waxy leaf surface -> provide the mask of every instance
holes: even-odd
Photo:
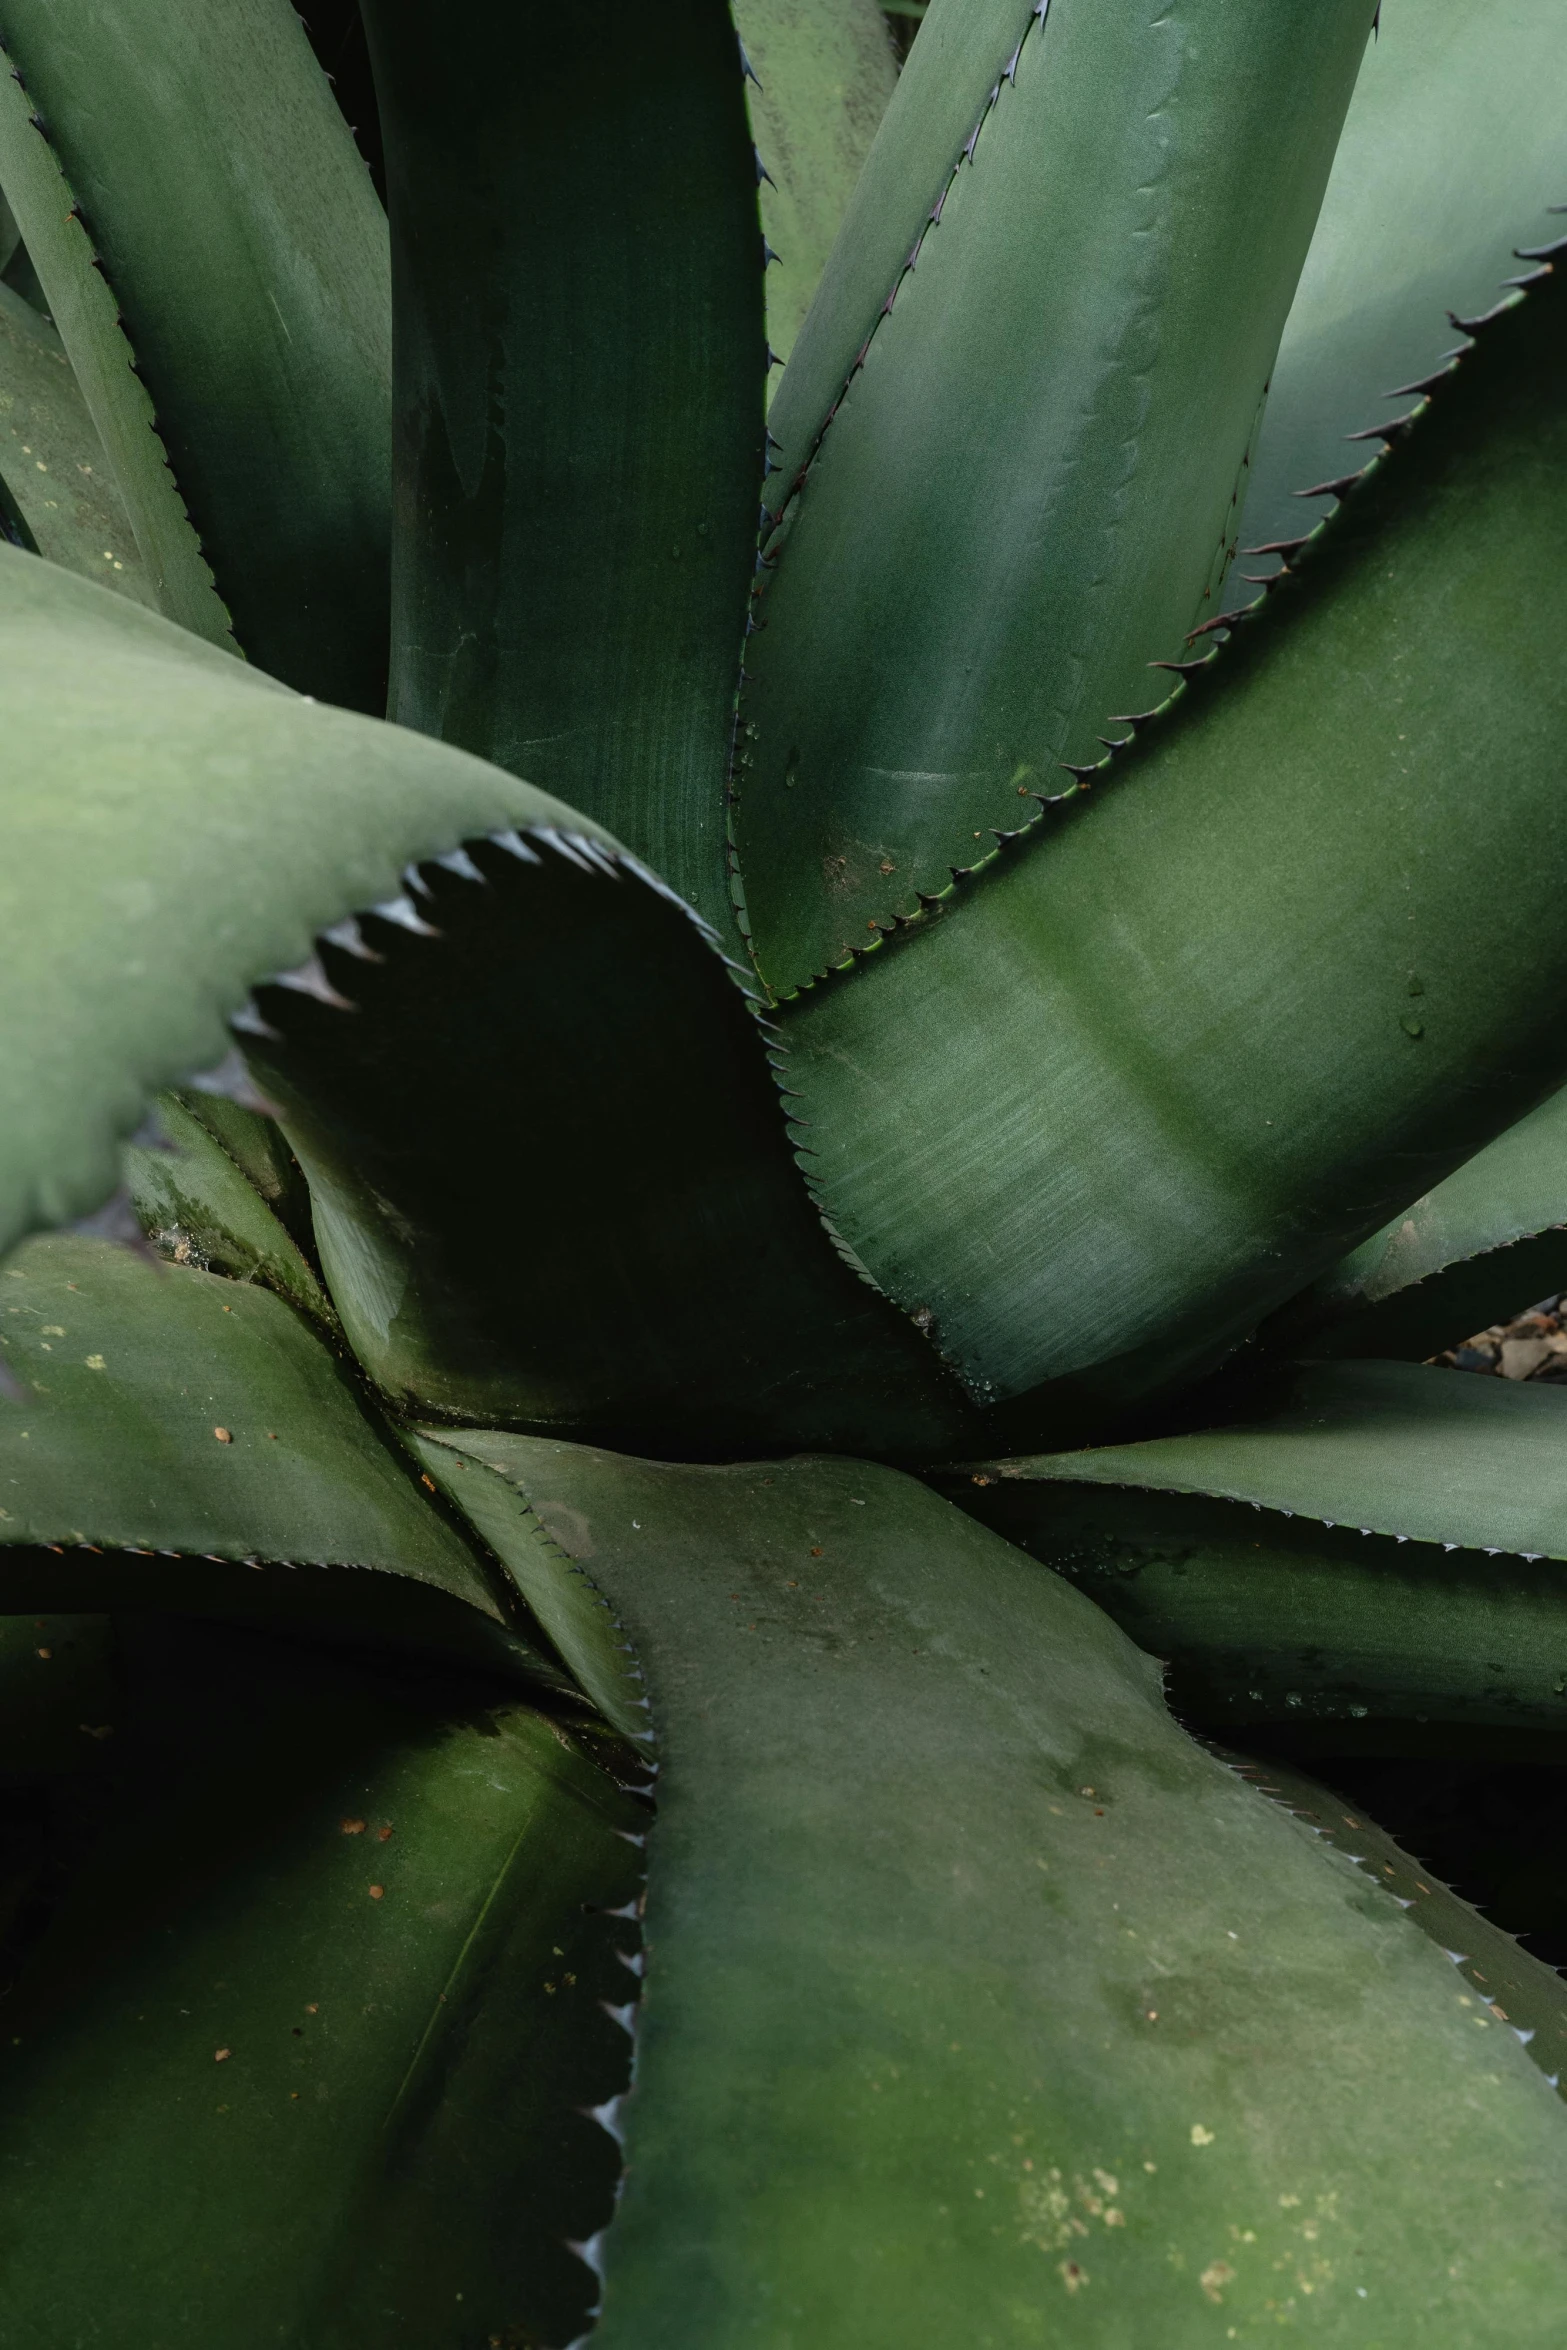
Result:
[[[603,2350],[980,2340],[995,2345],[1205,2344],[1308,2301],[1318,2339],[1363,2344],[1376,2311],[1425,2320],[1477,2346],[1553,2342],[1564,2269],[1563,2111],[1505,2024],[1480,2015],[1449,1963],[1386,1896],[1184,1736],[1163,1708],[1156,1668],[1077,1594],[911,1481],[853,1460],[672,1468],[477,1429],[446,1438],[478,1474],[504,1476],[611,1603],[646,1672],[659,1765],[647,1895],[647,1958],[622,2203],[603,2243]]]

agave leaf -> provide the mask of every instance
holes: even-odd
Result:
[[[1270,1322],[1267,1335],[1276,1344],[1317,1355],[1428,1356],[1529,1302],[1567,1287],[1567,1094],[1556,1094],[1362,1244]]]
[[[1181,1734],[1162,1707],[1156,1669],[1079,1596],[910,1480],[846,1459],[696,1469],[635,1462],[535,1438],[429,1431],[471,1462],[454,1495],[488,1472],[506,1479],[612,1604],[647,1671],[660,1763],[647,1899],[647,1968],[621,2210],[604,2243],[603,2346],[821,2343],[1103,2340],[1107,2306],[1121,2339],[1190,2346],[1268,2319],[1284,2276],[1312,2282],[1318,2323],[1364,2329],[1356,2287],[1406,2325],[1436,2312],[1478,2344],[1552,2341],[1561,2271],[1563,2115],[1507,2027],[1462,2005],[1452,1968],[1395,1905]],[[1455,2281],[1448,2247],[1470,2247]]]
[[[1403,1538],[1567,1560],[1567,1395],[1550,1386],[1476,1379],[1425,1364],[1359,1362],[1301,1366],[1291,1377],[1284,1400],[1251,1422],[980,1466],[994,1476],[1208,1494]]]
[[[269,1291],[184,1267],[151,1265],[103,1242],[60,1235],[27,1243],[0,1272],[0,1342],[17,1395],[0,1414],[0,1608],[178,1608],[423,1643],[566,1684],[506,1579],[475,1554],[420,1490],[415,1469],[363,1405],[352,1373],[304,1320]]]
[[[1554,283],[1494,323],[1415,435],[1336,516],[1307,563],[1086,800],[995,861],[928,929],[784,1008],[780,1018],[826,1212],[890,1294],[929,1313],[934,1336],[979,1392],[1012,1397],[1050,1381],[996,1447],[1068,1440],[1123,1401],[1201,1367],[1563,1080],[1567,1037],[1555,1012],[1567,945],[1557,911],[1567,872],[1560,746],[1567,710],[1559,621],[1567,591],[1567,298]]]
[[[109,453],[116,487],[126,506],[153,600],[163,612],[200,637],[234,651],[231,623],[167,459],[151,394],[139,375],[134,351],[120,326],[120,305],[103,272],[94,267],[95,251],[54,152],[34,124],[35,107],[6,48],[7,70],[0,68],[0,184],[27,225],[26,260],[47,276],[50,318],[60,332],[96,431]]]
[[[37,552],[146,604],[155,601],[111,468],[56,330],[10,287],[0,283],[0,481]]]
[[[1485,2011],[1509,2026],[1554,2087],[1559,2087],[1567,2055],[1567,1991],[1558,1972],[1531,1955],[1426,1870],[1356,1808],[1287,1765],[1233,1755],[1225,1758],[1262,1793],[1289,1810],[1386,1890],[1459,1970],[1466,1989],[1479,1994],[1473,2013],[1483,2025]]]
[[[153,1242],[173,1260],[235,1279],[259,1281],[330,1326],[336,1322],[331,1304],[306,1256],[237,1163],[193,1113],[174,1096],[164,1096],[158,1105],[159,1143],[127,1152],[127,1186],[136,1216]]]
[[[7,2243],[7,2322],[19,2339],[155,2341],[171,2350],[259,2350],[285,2340],[351,2350],[567,2340],[581,2326],[594,2281],[567,2245],[609,2217],[620,2153],[591,2111],[624,2087],[630,2042],[600,2002],[625,2003],[638,1930],[622,1913],[636,1894],[644,1811],[560,1728],[481,1684],[349,1663],[204,1626],[127,1627],[124,1691],[94,1777],[53,1804],[31,1893],[32,1947],[12,1933],[0,2098],[9,2157],[0,2184]]]
[[[298,688],[368,711],[384,708],[388,619],[390,311],[386,220],[289,0],[233,0],[218,11],[202,0],[13,0],[3,26],[9,93],[0,109],[0,172],[126,501],[163,610],[216,641],[224,641],[224,607],[245,654]]]
[[[1279,558],[1247,551],[1296,539],[1326,512],[1332,485],[1364,466],[1380,427],[1391,428],[1419,404],[1425,383],[1469,344],[1462,322],[1483,317],[1519,277],[1519,249],[1549,245],[1567,232],[1547,206],[1567,196],[1560,116],[1567,77],[1567,19],[1553,0],[1494,0],[1481,12],[1461,0],[1385,0],[1376,42],[1367,50],[1310,250],[1279,350],[1242,514],[1241,549],[1226,599],[1244,605]]]
[[[231,1041],[224,1023],[253,979],[304,963],[317,930],[363,906],[397,898],[403,861],[499,824],[569,819],[569,812],[501,772],[405,732],[303,701],[160,619],[30,556],[0,546],[0,728],[7,748],[0,780],[0,992],[9,1010],[0,1050],[0,1252],[29,1230],[96,1211],[119,1182],[120,1141],[140,1124],[150,1093],[218,1061]]]
[[[768,420],[781,461],[765,500],[775,508],[842,391],[860,347],[871,334],[889,291],[897,282],[964,142],[1013,50],[1029,28],[1036,0],[934,0],[897,82],[797,339],[793,342]]]
[[[170,1103],[196,1121],[234,1165],[303,1252],[310,1246],[311,1217],[308,1187],[276,1121],[275,1104],[259,1109],[245,1107],[223,1088],[233,1078],[247,1092],[253,1084],[236,1049],[230,1062],[204,1074],[193,1086],[161,1100],[153,1116],[161,1117]],[[255,1089],[254,1100],[263,1104],[266,1098]]]
[[[735,23],[754,78],[749,93],[750,123],[767,177],[759,183],[762,228],[771,256],[765,281],[767,346],[780,363],[788,359],[899,75],[885,16],[873,0],[736,0]]]
[[[1229,1737],[1269,1720],[1318,1745],[1377,1734],[1377,1724],[1431,1724],[1466,1733],[1482,1728],[1560,1740],[1567,1731],[1567,1393],[1380,1361],[1302,1369],[1266,1419],[1130,1444],[990,1463],[942,1480],[953,1499],[1077,1584],[1143,1648],[1169,1662],[1176,1709]]]
[[[410,1438],[429,1475],[467,1517],[489,1550],[500,1559],[581,1687],[616,1731],[641,1745],[652,1744],[645,1680],[620,1623],[583,1568],[546,1527],[517,1486],[469,1457],[462,1447],[465,1440],[434,1429]]]
[[[279,987],[257,991],[266,1038],[251,1045],[252,1063],[309,1178],[323,1272],[355,1355],[401,1410],[564,1430],[685,1452],[828,1443],[910,1454],[977,1442],[977,1421],[925,1338],[837,1252],[799,1176],[759,1026],[722,954],[687,907],[624,853],[545,828],[504,844],[474,840],[454,864],[421,868],[420,933],[380,919],[361,924],[360,955],[326,943],[320,961],[329,999]]]
[[[1151,663],[1181,659],[1227,570],[1245,454],[1313,225],[1372,15],[1364,0],[1220,0],[1104,9],[1090,0],[1061,0],[1033,17],[918,245],[808,462],[790,476],[758,593],[736,787],[735,834],[758,968],[782,992],[842,963],[975,861],[974,839],[1016,828],[1073,785],[1063,766],[1091,763],[1167,690]]]
[[[765,351],[757,177],[733,24],[725,0],[621,0],[570,10],[499,0],[451,13],[421,0],[367,0],[365,12],[385,137],[398,321],[392,716],[521,772],[607,824],[715,922],[730,919],[723,783],[761,480]]]

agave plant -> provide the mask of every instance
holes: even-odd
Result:
[[[270,0],[4,0],[0,325],[0,909],[0,1640],[4,1961],[0,2341],[37,2346],[552,2347],[1197,2345],[1293,2332],[1336,2344],[1556,2345],[1567,2265],[1566,1996],[1557,1977],[1308,1773],[1314,1756],[1567,1752],[1567,1395],[1432,1366],[1462,1332],[1567,1282],[1567,778],[1567,306],[1549,260],[1566,186],[1567,19],[1551,0],[1182,0],[932,0],[902,72],[871,0],[613,0],[571,10],[370,0],[332,12]]]

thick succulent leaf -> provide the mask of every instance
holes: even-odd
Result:
[[[1190,0],[1104,9],[1093,0],[1062,0],[1037,12],[984,113],[815,450],[789,479],[779,527],[766,541],[736,774],[736,840],[758,968],[782,992],[846,961],[974,861],[973,845],[1074,788],[1062,765],[1090,763],[1166,690],[1150,663],[1182,658],[1190,631],[1213,613],[1238,521],[1237,485],[1371,23],[1366,0]]]
[[[733,15],[754,80],[748,95],[752,130],[766,177],[759,183],[761,220],[770,256],[765,284],[767,343],[776,360],[787,362],[898,77],[886,19],[874,0],[737,0]]]
[[[1332,492],[1304,501],[1300,494],[1341,480],[1366,462],[1365,436],[1408,415],[1426,382],[1468,343],[1460,323],[1488,312],[1519,273],[1519,252],[1561,240],[1567,227],[1548,207],[1567,199],[1561,121],[1567,85],[1567,18],[1554,0],[1494,0],[1481,11],[1464,0],[1384,0],[1377,40],[1366,52],[1310,252],[1280,346],[1242,513],[1240,554],[1227,598],[1242,605],[1257,592],[1247,581],[1275,571],[1277,558],[1249,556],[1245,550],[1294,540],[1320,520]]]
[[[55,328],[8,286],[0,283],[0,484],[35,551],[146,604],[155,601],[110,465]]]
[[[614,1606],[647,1672],[660,1765],[647,1897],[647,1966],[621,2211],[604,2241],[604,2348],[919,2342],[1199,2344],[1305,2306],[1328,2337],[1365,2341],[1368,2320],[1434,2320],[1476,2345],[1552,2341],[1558,2321],[1564,2200],[1561,2109],[1504,2025],[1478,2030],[1450,1966],[1392,1903],[1180,1733],[1163,1707],[1155,1668],[1076,1594],[913,1482],[851,1460],[674,1469],[477,1430],[445,1440],[513,1485]]]
[[[438,1645],[563,1682],[505,1578],[463,1539],[419,1483],[416,1468],[364,1405],[350,1368],[295,1311],[267,1291],[188,1268],[147,1263],[103,1241],[60,1235],[27,1243],[0,1272],[0,1346],[17,1395],[0,1413],[0,1607],[182,1607]]]
[[[308,1185],[282,1134],[273,1106],[254,1088],[237,1049],[222,1063],[205,1073],[191,1086],[168,1098],[197,1121],[227,1155],[304,1253],[311,1246],[312,1224]],[[163,1106],[161,1101],[153,1115],[156,1120]]]
[[[1394,1537],[1567,1560],[1567,1394],[1553,1386],[1482,1380],[1425,1364],[1359,1362],[1302,1365],[1290,1378],[1286,1392],[1252,1420],[1141,1441],[981,1464],[979,1472],[1000,1479],[1114,1486],[1211,1495]]]
[[[163,1096],[156,1112],[158,1140],[127,1152],[127,1187],[135,1216],[157,1248],[175,1261],[236,1279],[261,1282],[327,1324],[336,1322],[331,1304],[304,1252],[237,1161],[178,1096]]]
[[[615,1731],[643,1746],[652,1744],[644,1675],[619,1622],[578,1561],[543,1524],[518,1486],[472,1459],[461,1448],[466,1439],[433,1429],[412,1435],[412,1446],[437,1484],[464,1513],[488,1549],[499,1558],[580,1685]]]
[[[395,898],[403,861],[499,823],[558,820],[568,812],[509,776],[418,736],[301,700],[153,615],[14,549],[0,547],[0,839],[0,998],[8,1008],[0,1045],[0,1252],[29,1230],[96,1211],[119,1182],[119,1141],[139,1125],[150,1092],[219,1061],[230,1041],[225,1023],[254,979],[304,962],[316,930],[363,905]]]
[[[904,1454],[977,1442],[977,1419],[923,1335],[838,1254],[795,1165],[759,1025],[725,960],[692,912],[634,861],[576,835],[539,831],[510,843],[475,841],[453,865],[423,868],[418,932],[368,918],[351,943],[322,946],[323,996],[270,987],[256,997],[266,1030],[250,1057],[310,1180],[321,1265],[355,1355],[400,1407],[445,1417],[549,1428],[693,1454],[821,1443]]]
[[[1036,0],[933,0],[845,209],[844,219],[773,401],[769,422],[781,463],[764,497],[774,509],[814,444],[915,245],[958,155],[1015,47],[1029,29]],[[747,31],[744,6],[738,14],[743,38]]]
[[[780,1014],[820,1191],[836,1226],[893,1296],[928,1313],[937,1339],[978,1390],[1005,1398],[1053,1382],[997,1445],[1060,1441],[1114,1405],[1208,1361],[1563,1080],[1567,1037],[1557,1012],[1567,948],[1557,909],[1567,878],[1567,803],[1560,785],[1567,682],[1560,656],[1567,587],[1567,298],[1554,282],[1494,323],[1412,438],[1338,514],[1309,560],[1089,798],[1005,853],[935,921]]]
[[[1533,1301],[1567,1287],[1567,1094],[1559,1092],[1379,1230],[1272,1320],[1266,1334],[1274,1343],[1315,1355],[1429,1356]]]
[[[9,50],[0,45],[10,71],[0,66],[0,184],[27,222],[28,244],[17,255],[31,273],[47,274],[49,318],[60,331],[96,431],[110,456],[116,486],[124,500],[153,602],[186,629],[233,652],[230,615],[218,592],[159,435],[157,411],[121,321],[121,305],[105,274],[56,155],[37,126],[44,121],[24,87]]]
[[[1555,2088],[1567,2063],[1567,1987],[1557,1971],[1521,1949],[1513,1939],[1439,1881],[1357,1809],[1288,1765],[1233,1755],[1225,1758],[1262,1793],[1284,1806],[1380,1885],[1460,1971],[1478,2029],[1485,2028],[1486,2013],[1509,2026]]]
[[[531,0],[488,0],[454,13],[421,0],[365,0],[385,140],[398,319],[392,716],[521,772],[607,824],[715,922],[729,918],[724,782],[762,466],[765,347],[757,176],[735,35],[726,0],[619,0],[563,10]]]
[[[10,92],[0,110],[0,173],[115,470],[164,611],[221,642],[226,608],[245,654],[297,687],[367,711],[384,708],[389,597],[391,328],[386,220],[290,0],[9,0],[2,29]]]
[[[33,1947],[12,1937],[0,2094],[7,2146],[0,2187],[7,2252],[6,2323],[16,2341],[157,2343],[167,2350],[269,2350],[280,2341],[349,2350],[466,2350],[489,2341],[563,2343],[580,2330],[594,2282],[568,2244],[608,2218],[621,2156],[591,2111],[624,2087],[630,2043],[603,2005],[635,1994],[618,1952],[633,1955],[643,1809],[556,1725],[474,1683],[372,1669],[202,1627],[126,1627],[123,1693],[95,1775],[54,1799],[26,1893]]]
[[[1171,1701],[1184,1716],[1238,1739],[1261,1720],[1321,1746],[1378,1734],[1378,1724],[1425,1724],[1563,1739],[1567,1720],[1567,1394],[1406,1364],[1358,1363],[1304,1369],[1267,1419],[1129,1445],[992,1463],[941,1480],[953,1499],[1075,1583],[1145,1649],[1169,1663]]]

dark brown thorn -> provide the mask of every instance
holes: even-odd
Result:
[[[1291,493],[1296,497],[1303,499],[1324,496],[1343,497],[1360,482],[1366,468]]]

